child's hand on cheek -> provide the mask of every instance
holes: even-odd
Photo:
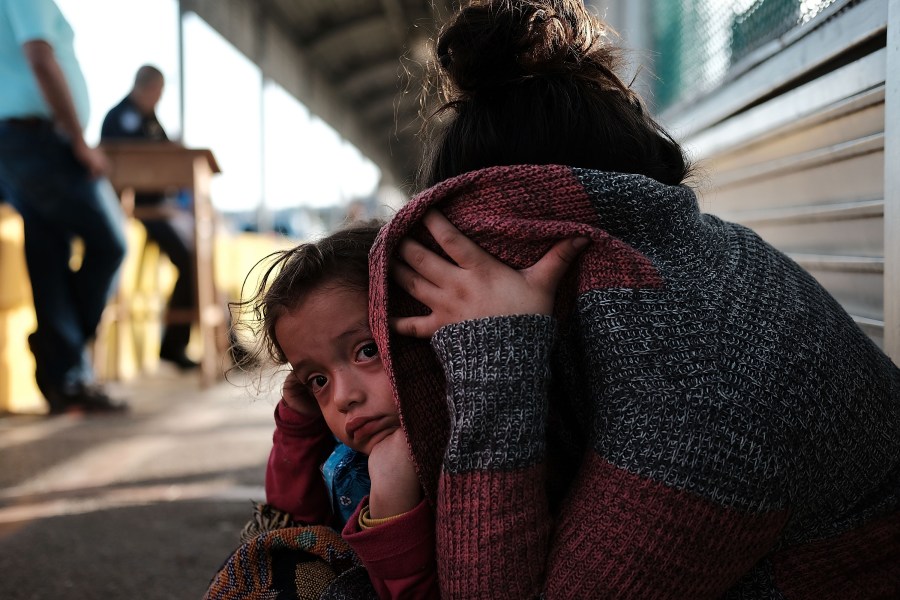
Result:
[[[401,427],[400,427],[371,449],[368,461],[368,467],[371,483],[369,502],[369,513],[371,518],[378,519],[399,515],[414,509],[422,499],[422,492],[409,451],[407,439]]]
[[[299,413],[311,416],[320,415],[321,412],[316,401],[305,385],[297,379],[293,372],[289,372],[284,381],[282,389],[282,399],[290,408]]]

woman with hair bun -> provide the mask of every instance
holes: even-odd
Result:
[[[442,598],[900,598],[900,369],[859,329],[838,303],[805,271],[746,228],[700,212],[695,194],[685,183],[691,169],[679,146],[646,112],[639,97],[620,78],[612,32],[578,0],[470,2],[447,23],[436,42],[437,81],[444,103],[433,116],[429,150],[419,173],[423,190],[384,227],[370,256],[370,319],[426,498],[435,506],[437,566]],[[532,265],[549,253],[572,266],[560,281]]]
[[[611,43],[614,31],[587,12],[581,1],[547,2],[525,1],[473,2],[442,30],[436,46],[438,69],[432,84],[444,102],[431,121],[439,125],[428,145],[428,154],[420,167],[418,186],[424,189],[456,175],[492,166],[526,164],[559,164],[606,171],[641,174],[668,185],[680,185],[691,171],[679,145],[645,112],[641,98],[616,75],[622,63],[621,50]]]

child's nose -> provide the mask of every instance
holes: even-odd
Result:
[[[347,372],[343,372],[337,377],[335,393],[335,403],[340,411],[348,411],[353,405],[363,403],[365,399],[365,395],[363,387],[355,376],[351,373]]]

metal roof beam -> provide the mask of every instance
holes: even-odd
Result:
[[[265,77],[274,80],[357,147],[383,170],[388,171],[399,180],[406,174],[397,171],[404,168],[402,158],[393,155],[385,140],[377,138],[352,105],[317,67],[307,48],[301,47],[290,33],[285,31],[284,26],[267,13],[260,14],[254,2],[243,0],[182,0],[182,10],[194,12],[244,54],[260,67]]]

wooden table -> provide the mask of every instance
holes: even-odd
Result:
[[[221,301],[216,287],[214,265],[215,213],[210,196],[210,180],[220,169],[211,151],[207,149],[187,148],[172,142],[121,142],[103,142],[102,148],[110,163],[109,179],[122,200],[126,214],[140,218],[142,207],[134,208],[134,194],[142,192],[163,193],[178,189],[192,190],[195,234],[195,311],[192,315],[197,322],[202,343],[202,357],[200,362],[201,382],[204,386],[211,384],[221,376],[218,336],[226,325],[225,308]]]

